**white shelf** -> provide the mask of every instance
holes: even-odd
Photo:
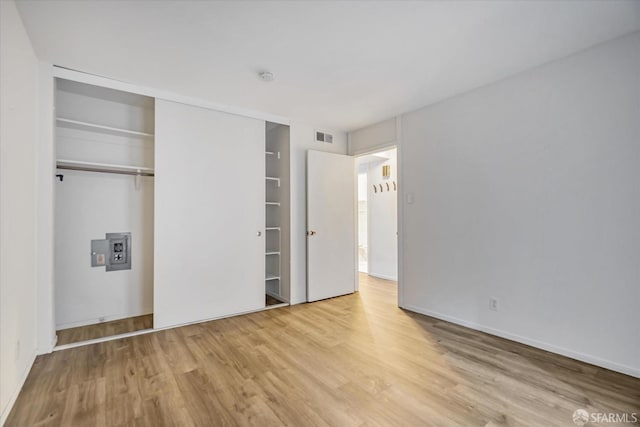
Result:
[[[280,178],[275,177],[271,177],[267,176],[266,179],[268,181],[276,182],[277,183],[277,187],[280,187]]]
[[[280,255],[280,254],[279,250],[278,252],[266,252],[265,255],[267,256],[276,255]]]
[[[62,126],[79,129],[96,131],[106,133],[112,133],[130,136],[142,137],[147,138],[153,138],[154,134],[107,126],[86,122],[74,120],[63,118],[56,118],[56,122]]]
[[[268,202],[267,200],[266,205],[271,206],[280,206],[280,202]]]
[[[122,165],[90,162],[62,159],[57,159],[56,164],[57,168],[75,170],[93,171],[122,173],[127,172],[127,173],[154,174],[154,169],[150,167]]]
[[[279,231],[282,229],[279,227],[266,227],[265,230],[268,231]]]
[[[274,280],[280,280],[280,276],[273,274],[267,273],[265,280],[267,281]]]
[[[276,178],[275,176],[268,176],[264,178],[268,181],[270,181],[275,182],[278,186],[279,188],[280,186],[280,178]]]
[[[269,156],[276,156],[276,157],[279,161],[280,157],[280,152],[269,151],[265,151],[265,154]]]

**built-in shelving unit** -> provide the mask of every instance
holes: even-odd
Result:
[[[265,152],[265,183],[266,187],[265,214],[265,292],[269,296],[272,304],[274,299],[286,304],[290,299],[289,278],[289,219],[290,201],[289,188],[289,126],[272,123],[266,123]]]
[[[279,200],[280,178],[273,173],[278,170],[276,163],[280,160],[280,154],[271,142],[267,136],[266,140],[267,150],[265,151],[266,159],[266,195],[267,199],[265,202],[266,206],[265,249],[265,293],[274,298],[279,299],[281,294],[280,283],[280,270],[281,266],[279,214],[280,201]]]
[[[66,80],[58,79],[56,101],[56,151],[57,167],[61,169],[81,171],[153,176],[154,172],[154,99],[143,96]]]

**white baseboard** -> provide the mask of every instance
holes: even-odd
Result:
[[[532,339],[508,332],[496,329],[479,324],[418,307],[405,304],[402,308],[418,313],[483,332],[544,350],[570,358],[621,373],[635,377],[640,379],[640,369],[620,364],[593,356]]]
[[[30,362],[25,369],[21,376],[21,377],[13,391],[10,399],[7,404],[5,408],[2,409],[2,413],[0,416],[0,426],[3,426],[7,419],[10,413],[12,408],[16,401],[22,389],[35,360],[36,356],[36,352],[34,351],[30,358]]]

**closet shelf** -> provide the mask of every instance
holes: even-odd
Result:
[[[266,227],[265,230],[268,231],[280,231],[280,227]]]
[[[280,152],[278,151],[265,151],[265,154],[269,156],[276,156],[276,157],[279,161],[280,157]]]
[[[267,200],[266,205],[271,206],[280,206],[280,202],[268,202]]]
[[[60,125],[66,127],[77,129],[99,131],[97,132],[116,134],[149,138],[153,138],[154,134],[125,129],[101,125],[58,117],[55,121]]]
[[[269,274],[268,272],[265,279],[266,281],[275,280],[280,280],[280,276],[273,274]]]
[[[276,255],[280,255],[280,252],[266,252],[265,255],[267,256]]]
[[[277,187],[280,187],[280,178],[275,177],[271,177],[267,176],[266,179],[268,181],[272,181],[277,183]]]
[[[154,176],[154,169],[140,166],[133,166],[99,163],[80,161],[61,159],[56,160],[56,167],[59,169],[74,170],[111,173],[126,174],[148,176]]]

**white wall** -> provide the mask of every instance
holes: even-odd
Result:
[[[0,425],[4,422],[34,360],[36,351],[36,303],[37,260],[36,237],[36,167],[38,136],[38,62],[13,1],[0,1],[0,152],[0,380]]]
[[[381,122],[373,124],[364,128],[353,131],[349,133],[348,151],[348,155],[356,155],[368,153],[395,145],[397,140],[397,125],[396,118],[392,118]]]
[[[291,242],[291,304],[298,304],[306,301],[307,294],[306,289],[306,158],[306,152],[310,149],[343,154],[347,153],[347,133],[327,131],[333,135],[333,144],[315,141],[315,127],[304,123],[294,122],[291,126]]]
[[[404,307],[634,375],[640,377],[640,309],[640,184],[640,33],[634,34],[406,115],[402,119],[402,165],[404,205]],[[499,312],[489,311],[489,297],[499,298]],[[407,205],[407,195],[413,194],[416,202]]]
[[[397,148],[383,152],[387,160],[369,163],[367,174],[367,186],[368,200],[367,204],[368,240],[368,274],[377,277],[389,280],[397,280],[398,259],[397,236],[398,225],[397,206],[397,196],[398,192],[394,190],[393,182],[397,182]],[[385,165],[390,165],[391,174],[390,178],[383,178],[382,170]],[[373,188],[373,184],[379,186],[376,193]],[[381,183],[383,187],[383,191],[378,190]],[[388,182],[390,191],[386,191]]]
[[[367,185],[368,187],[366,165],[362,166],[358,164],[358,198],[357,213],[358,235],[358,271],[365,273],[368,271],[368,222],[367,220],[368,212],[367,200],[368,194]]]

